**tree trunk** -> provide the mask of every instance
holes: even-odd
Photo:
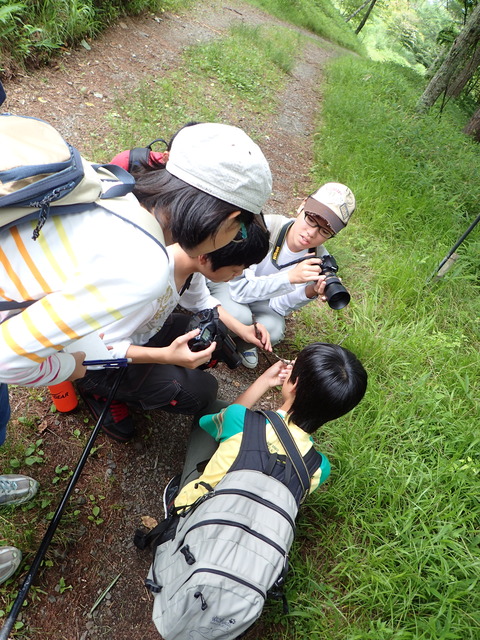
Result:
[[[477,46],[473,55],[464,68],[457,75],[448,88],[446,92],[447,97],[452,98],[458,98],[467,83],[471,78],[480,64],[480,46]]]
[[[480,106],[472,117],[463,130],[464,133],[471,136],[478,142],[480,142]]]
[[[355,31],[355,34],[358,35],[358,34],[361,30],[365,24],[377,0],[371,0],[370,6],[369,7],[367,11],[359,25]]]
[[[466,62],[472,55],[472,50],[478,43],[480,39],[480,5],[477,5],[470,17],[465,27],[457,37],[452,46],[444,61],[432,79],[429,83],[417,104],[417,111],[424,112],[428,110],[436,101],[441,94],[447,91],[451,81],[462,65],[466,66]],[[476,68],[471,68],[470,78]]]
[[[356,10],[347,18],[346,18],[345,22],[348,22],[354,17],[363,9],[369,4],[371,0],[367,0]]]

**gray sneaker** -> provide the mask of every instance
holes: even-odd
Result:
[[[26,502],[32,498],[37,492],[39,485],[37,481],[27,476],[11,474],[0,475],[0,505],[7,505],[20,504]]]
[[[22,556],[21,551],[15,547],[5,546],[0,548],[0,584],[1,584],[10,578],[18,568],[21,562]]]
[[[253,369],[257,367],[258,363],[258,355],[256,347],[252,347],[247,350],[239,353],[240,358],[242,363],[245,367],[249,369]]]

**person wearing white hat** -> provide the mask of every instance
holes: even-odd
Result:
[[[260,322],[269,330],[272,346],[281,341],[284,336],[286,316],[318,297],[324,298],[326,275],[320,275],[320,264],[328,252],[323,245],[329,239],[336,235],[346,227],[356,207],[355,197],[348,186],[330,181],[303,200],[294,219],[279,215],[265,215],[265,222],[270,234],[270,252],[262,262],[245,270],[242,275],[228,283],[208,283],[212,294],[221,301],[222,306],[244,324]],[[244,366],[254,369],[258,362],[258,355],[255,347],[237,340],[237,346]]]
[[[78,380],[86,375],[85,353],[74,350],[76,341],[93,333],[98,336],[107,325],[141,311],[147,304],[168,295],[170,271],[165,244],[176,242],[193,258],[212,252],[228,244],[239,234],[246,238],[249,225],[257,218],[271,193],[272,181],[268,162],[260,149],[244,131],[236,127],[217,123],[200,123],[182,129],[176,134],[166,166],[154,167],[137,179],[134,193],[124,197],[132,213],[151,224],[137,226],[94,203],[80,212],[47,218],[38,242],[32,241],[32,223],[28,221],[0,230],[3,271],[0,301],[7,305],[0,313],[0,383],[28,386],[50,386],[66,380]],[[178,338],[169,364],[194,369],[210,361],[215,344],[201,352],[192,352],[188,345],[191,334]],[[123,419],[120,413],[114,417],[114,399],[110,413],[115,424]],[[9,305],[11,301],[30,305],[11,309]]]

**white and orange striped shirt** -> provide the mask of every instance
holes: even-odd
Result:
[[[163,247],[145,232],[99,207],[93,206],[86,212],[52,217],[48,219],[36,241],[31,238],[35,223],[25,223],[0,232],[0,301],[38,300],[23,311],[0,312],[0,382],[31,386],[43,386],[61,382],[70,376],[75,366],[74,357],[61,349],[89,333],[100,333],[102,328],[140,309],[148,302],[161,296],[168,284],[168,259]],[[132,197],[132,207],[139,207],[138,202]]]

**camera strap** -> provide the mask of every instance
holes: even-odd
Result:
[[[288,231],[295,221],[293,220],[286,223],[280,230],[275,241],[274,247],[271,256],[271,261],[276,269],[280,270],[298,263],[313,256],[310,254],[316,254],[316,249],[314,248],[309,249],[308,254],[301,257],[297,259],[281,265],[278,264],[278,258],[287,236]]]
[[[193,276],[193,273],[189,275],[179,292],[179,296],[181,297],[186,290],[190,287]]]

